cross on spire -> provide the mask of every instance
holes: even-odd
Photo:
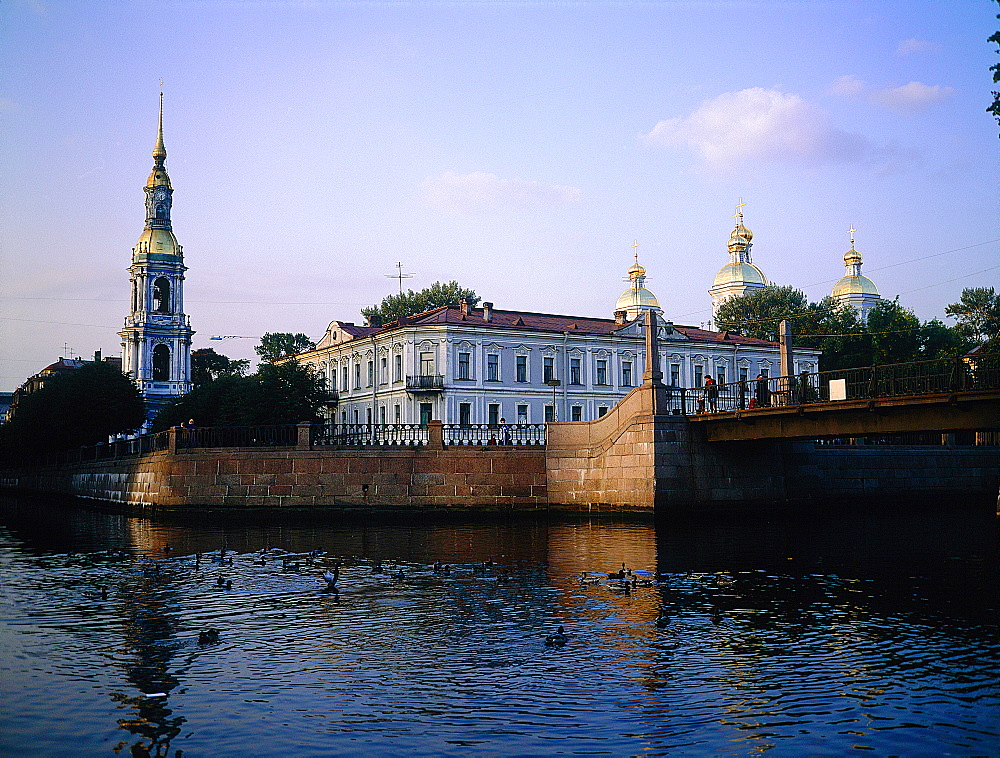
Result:
[[[852,248],[854,247],[855,242],[854,238],[854,234],[857,230],[852,226],[848,231]]]
[[[733,217],[738,219],[738,224],[742,222],[743,214],[742,209],[746,204],[740,196],[739,202],[736,206],[736,212]]]
[[[639,244],[636,239],[634,242],[632,246],[634,250],[634,257],[637,264],[638,262],[638,250]]]

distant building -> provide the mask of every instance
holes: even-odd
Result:
[[[778,374],[780,363],[778,343],[669,323],[663,317],[658,299],[644,287],[645,270],[637,260],[629,270],[631,287],[618,298],[613,319],[605,319],[497,309],[489,301],[474,309],[470,302],[442,307],[384,325],[358,326],[351,322],[333,321],[316,347],[297,356],[298,361],[319,371],[338,395],[338,406],[330,412],[333,420],[343,423],[425,423],[431,419],[460,424],[532,423],[591,420],[607,413],[624,395],[641,382],[645,361],[644,312],[652,309],[661,328],[660,362],[666,384],[681,387],[701,386],[707,375],[722,383]],[[796,371],[817,371],[819,350],[796,348]]]
[[[132,264],[129,269],[131,286],[131,311],[121,332],[123,369],[136,383],[151,417],[171,398],[185,394],[191,390],[191,340],[194,333],[184,312],[183,295],[184,272],[183,251],[173,234],[170,216],[173,190],[165,167],[166,153],[163,138],[163,113],[161,92],[157,140],[152,154],[154,165],[145,187],[146,201],[146,224],[132,254]]]
[[[16,413],[18,403],[26,396],[39,390],[55,377],[75,370],[85,366],[88,362],[81,359],[60,357],[57,361],[47,366],[37,373],[27,378],[25,382],[11,394],[8,406],[0,417],[10,420]],[[121,365],[121,359],[117,357],[102,358],[100,351],[95,351],[94,361],[111,363],[120,369]]]
[[[736,225],[730,236],[728,247],[730,262],[719,270],[709,291],[712,301],[713,317],[721,304],[734,297],[768,286],[768,281],[762,270],[752,262],[751,253],[753,234],[743,223],[742,202],[737,206]]]
[[[850,229],[851,239],[851,248],[844,256],[844,261],[846,268],[846,274],[835,283],[832,292],[832,297],[840,303],[855,308],[859,313],[862,320],[866,320],[870,311],[881,299],[877,286],[872,280],[861,274],[862,262],[862,256],[855,248],[854,233],[856,229]]]

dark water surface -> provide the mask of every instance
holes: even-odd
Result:
[[[308,516],[246,519],[203,515],[151,517],[105,513],[57,502],[6,497],[0,508],[0,755],[71,756],[149,754],[194,756],[467,755],[894,755],[1000,755],[1000,568],[997,520],[989,508],[946,503],[920,507],[843,508],[679,522],[565,515],[461,520]],[[640,580],[628,594],[606,576],[624,562]],[[341,561],[338,592],[324,592],[323,572]],[[544,644],[559,624],[571,635],[563,647]],[[219,629],[218,641],[199,642],[199,631]],[[600,585],[580,582],[581,572],[602,577]],[[670,616],[664,629],[653,623],[661,609]],[[450,574],[431,570],[435,561],[450,565]]]

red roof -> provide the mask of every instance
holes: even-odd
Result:
[[[633,321],[620,324],[611,319],[491,309],[491,321],[483,320],[483,309],[471,308],[465,316],[459,306],[443,306],[378,327],[342,326],[344,330],[356,337],[367,336],[377,332],[390,331],[408,326],[444,324],[454,326],[469,326],[478,330],[489,329],[519,330],[523,331],[601,335],[610,335],[631,325]],[[726,332],[716,332],[690,326],[674,325],[673,329],[691,341],[720,344],[775,347],[779,343]]]

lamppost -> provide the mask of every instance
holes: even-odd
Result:
[[[553,388],[552,421],[557,421],[558,417],[556,399],[557,388],[561,385],[561,380],[557,378],[553,378],[547,381],[547,384]]]

